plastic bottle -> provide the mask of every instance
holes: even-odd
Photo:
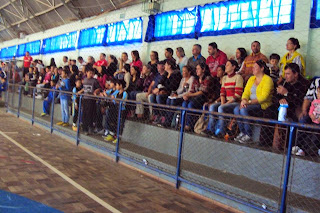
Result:
[[[278,121],[286,121],[287,112],[288,104],[280,104],[279,108],[278,109],[279,113],[278,114]]]

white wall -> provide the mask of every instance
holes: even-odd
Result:
[[[206,37],[202,37],[198,39],[188,39],[156,42],[128,45],[108,47],[102,47],[88,48],[74,51],[38,56],[34,56],[43,59],[45,63],[49,63],[51,57],[55,57],[57,65],[61,64],[62,56],[66,55],[70,58],[74,59],[80,55],[85,58],[90,55],[98,57],[100,52],[120,56],[121,52],[125,51],[129,53],[132,50],[137,49],[144,63],[148,62],[149,56],[149,52],[152,50],[158,51],[161,60],[164,58],[164,48],[169,47],[174,49],[180,45],[184,48],[187,56],[191,56],[191,52],[192,44],[197,43],[203,45],[203,53],[204,57],[209,56],[206,51],[208,43],[215,41],[218,45],[219,49],[227,53],[228,56],[233,56],[237,47],[243,47],[250,51],[250,45],[252,41],[257,40],[262,44],[262,53],[268,56],[272,53],[277,53],[282,56],[286,53],[285,45],[288,38],[295,37],[299,39],[301,46],[300,52],[306,58],[307,64],[307,74],[312,76],[315,75],[320,75],[320,65],[318,65],[317,60],[320,56],[320,54],[316,49],[319,45],[319,41],[320,29],[309,29],[311,0],[295,0],[296,4],[295,17],[295,26],[294,30],[278,31],[240,34]],[[113,22],[121,21],[120,14],[125,14],[125,19],[128,19],[142,16],[144,18],[143,35],[143,40],[147,28],[148,20],[148,14],[142,12],[142,4],[129,7],[102,15],[75,22],[52,29],[27,36],[25,39],[16,39],[2,43],[0,43],[0,48],[14,45],[41,39],[81,29]],[[217,1],[201,0],[196,1],[192,0],[168,0],[163,3],[162,8],[163,11],[168,11],[196,5],[201,5]]]

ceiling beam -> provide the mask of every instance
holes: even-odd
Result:
[[[13,32],[11,31],[12,25],[9,24],[3,14],[0,12],[0,16],[2,20],[3,24],[2,25],[4,28],[0,31],[6,30],[8,34],[9,34],[12,39],[17,38],[17,35]]]
[[[26,0],[21,0],[21,5],[25,12],[26,10],[27,14],[28,17],[29,14],[27,13],[30,13],[32,18],[32,15],[39,26],[37,27],[40,27],[41,31],[45,31],[46,29],[46,27],[42,20],[38,17],[35,16],[34,13],[33,9]]]
[[[21,9],[19,8],[14,4],[16,3],[11,0],[12,4],[11,4],[16,11],[18,12],[21,17],[21,19],[26,18],[27,20],[27,22],[26,23],[32,32],[35,33],[35,30],[31,27],[29,23],[30,19],[28,16],[24,15],[23,11],[19,10]]]
[[[39,0],[34,0],[37,2],[46,6],[50,8],[51,6],[52,8],[52,5],[45,3]]]
[[[113,1],[114,0],[110,0],[110,3],[113,5],[114,9],[118,10],[117,9],[117,8]]]
[[[81,20],[82,18],[79,12],[79,10],[77,10],[77,13],[72,10],[67,4],[65,0],[61,0],[63,4],[78,20]],[[70,3],[72,3],[71,0]]]

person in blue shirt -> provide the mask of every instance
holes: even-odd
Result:
[[[60,94],[60,101],[61,109],[62,121],[57,123],[57,125],[63,126],[65,127],[69,126],[69,108],[68,103],[70,98],[70,94],[66,94],[65,92],[70,92],[71,90],[70,81],[68,78],[67,71],[65,70],[63,70],[61,74],[62,79],[59,84],[56,85],[56,88],[61,91]]]
[[[109,142],[117,143],[117,135],[116,137],[117,132],[118,116],[117,117],[118,113],[119,105],[120,107],[119,101],[113,100],[112,103],[109,108],[109,112],[107,115],[106,120],[108,124],[107,125],[108,129],[106,131],[107,133],[105,137],[102,138],[107,141],[111,141]],[[124,90],[126,83],[122,80],[117,80],[116,83],[116,90],[112,95],[111,97],[117,99],[127,100],[128,96],[128,93]],[[122,105],[121,111],[120,130],[119,135],[121,135],[124,127],[124,124],[127,112],[126,110],[125,101]]]
[[[54,91],[50,91],[46,99],[44,99],[43,104],[43,112],[40,116],[42,117],[50,114],[50,109],[52,101],[54,97]],[[53,80],[51,80],[50,83],[51,89],[54,90],[56,89],[56,82]],[[55,96],[56,98],[58,94],[58,93],[56,91]]]
[[[2,92],[5,92],[7,89],[7,85],[6,78],[0,77],[0,100],[2,97]]]

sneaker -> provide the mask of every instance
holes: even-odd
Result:
[[[63,123],[62,126],[64,127],[68,127],[69,125],[69,123]]]
[[[46,113],[41,113],[40,116],[43,117],[47,115]]]
[[[76,132],[77,132],[77,127],[76,126],[72,126],[72,130]]]
[[[108,134],[105,138],[104,136],[104,140],[109,141],[107,142],[114,141],[114,137],[112,135]]]
[[[299,156],[305,156],[305,152],[298,146],[294,146],[293,148],[292,146],[292,152],[290,152],[294,155]]]
[[[101,135],[105,133],[105,130],[104,129],[100,129],[100,130],[95,131],[95,134],[100,134]]]
[[[65,123],[61,121],[55,124],[58,125],[60,126],[64,124]]]
[[[299,149],[297,153],[294,155],[299,156],[305,156],[305,152],[301,149]]]
[[[242,139],[243,136],[244,138],[245,134],[241,132],[235,139],[234,137],[234,141],[238,141]]]
[[[109,133],[109,130],[105,130],[104,135],[103,133],[102,137],[106,137]]]
[[[118,143],[117,142],[117,138],[113,138],[115,139],[111,142],[114,144]]]
[[[247,135],[243,136],[238,142],[244,144],[246,144],[250,142],[251,141],[251,137]]]
[[[42,95],[38,95],[34,98],[38,99],[42,99],[44,97]]]

